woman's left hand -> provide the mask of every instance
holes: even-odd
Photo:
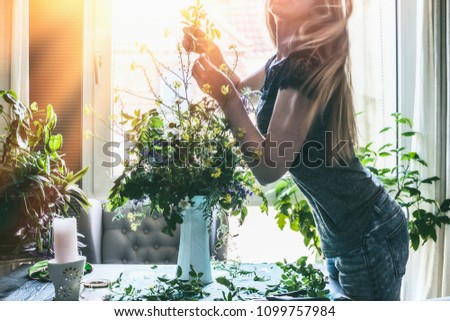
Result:
[[[230,95],[237,93],[237,92],[232,82],[228,76],[223,72],[213,65],[209,59],[204,55],[202,55],[194,62],[192,70],[192,74],[202,91],[214,98],[222,108],[226,105]]]

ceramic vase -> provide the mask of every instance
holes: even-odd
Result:
[[[205,217],[204,211],[205,197],[201,196],[194,196],[192,199],[193,205],[183,211],[183,222],[180,227],[180,240],[177,264],[182,270],[181,280],[189,280],[189,273],[192,267],[198,273],[203,273],[201,280],[203,284],[207,284],[212,283],[211,267],[210,260],[210,249],[209,236],[208,221]]]

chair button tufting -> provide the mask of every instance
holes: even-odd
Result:
[[[122,259],[122,263],[125,264],[128,262],[127,259]]]
[[[136,252],[139,248],[139,246],[137,245],[133,245],[133,248]]]
[[[145,260],[144,263],[145,264],[150,264],[150,261],[149,260]]]
[[[148,234],[149,233],[149,229],[148,228],[144,228],[143,232],[144,234]]]
[[[127,229],[123,228],[122,231],[123,234],[127,234]]]
[[[158,244],[154,244],[153,247],[155,250],[158,250],[159,246]]]
[[[159,215],[157,214],[153,214],[152,217],[155,221],[156,220],[159,218]]]

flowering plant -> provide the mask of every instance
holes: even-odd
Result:
[[[180,64],[177,72],[160,62],[152,51],[146,45],[140,45],[140,51],[151,59],[158,75],[165,85],[173,94],[173,98],[165,101],[154,88],[148,70],[142,65],[133,62],[130,69],[141,71],[147,81],[150,94],[148,98],[152,103],[152,108],[144,113],[140,108],[131,113],[126,110],[123,95],[133,93],[127,89],[116,89],[115,103],[120,107],[120,125],[129,127],[123,133],[132,147],[128,149],[129,159],[124,162],[124,171],[116,180],[110,194],[108,206],[109,210],[119,209],[129,200],[148,201],[149,206],[161,213],[167,224],[162,231],[172,236],[177,224],[183,223],[182,210],[190,206],[193,196],[198,195],[206,196],[205,217],[211,214],[213,208],[218,208],[227,213],[239,217],[242,223],[247,215],[247,198],[254,194],[262,198],[262,210],[267,212],[267,202],[253,175],[246,165],[236,140],[232,137],[228,122],[213,99],[206,95],[195,99],[191,89],[191,54],[185,51],[178,41],[177,53]],[[211,41],[221,34],[208,19],[202,5],[198,0],[196,4],[181,12],[188,27],[193,33],[200,29]],[[175,76],[176,80],[170,83],[165,73]],[[222,88],[222,95],[228,94],[227,88]],[[201,89],[207,93],[207,85]]]
[[[63,139],[62,134],[53,134],[57,121],[57,116],[51,104],[45,109],[40,109],[36,102],[27,107],[19,100],[16,92],[0,90],[0,98],[10,106],[10,112],[5,111],[4,106],[0,104],[0,116],[6,124],[6,133],[0,137],[0,144],[2,151],[0,166],[0,244],[17,255],[22,250],[42,252],[51,249],[50,227],[52,219],[56,216],[69,216],[69,209],[78,214],[80,206],[86,210],[90,205],[87,197],[77,184],[87,171],[87,167],[75,173],[67,167],[61,150]]]

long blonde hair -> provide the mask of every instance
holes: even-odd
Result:
[[[332,146],[326,148],[332,148],[338,144],[343,144],[341,157],[348,163],[354,155],[354,149],[357,143],[357,133],[350,71],[349,42],[347,23],[353,8],[352,0],[316,0],[314,9],[310,13],[308,19],[301,24],[298,35],[300,46],[295,50],[310,49],[319,60],[319,66],[312,74],[308,75],[306,87],[311,88],[317,88],[317,93],[312,104],[323,120],[327,109],[327,129],[333,133]],[[276,46],[276,29],[274,17],[266,8],[266,18],[269,31],[272,40]]]

